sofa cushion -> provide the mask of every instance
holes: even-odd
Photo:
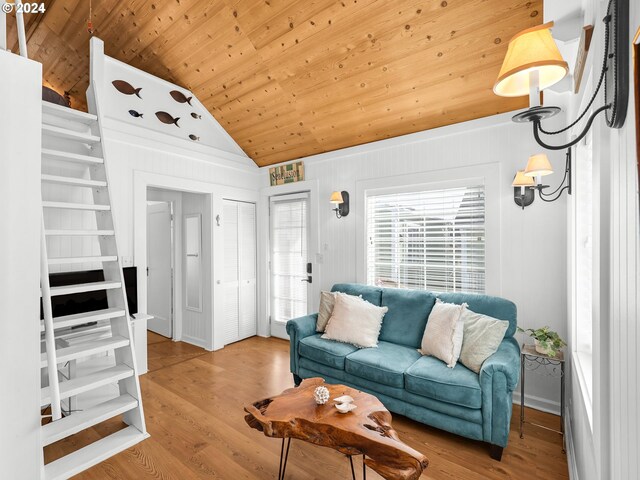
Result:
[[[421,356],[417,350],[409,347],[381,341],[376,348],[363,349],[348,355],[345,362],[345,371],[355,376],[394,387],[403,388],[404,384],[404,372],[409,367]]]
[[[358,296],[362,296],[363,299],[377,306],[381,306],[381,302],[382,288],[360,284],[344,283],[343,283],[333,285],[331,292],[341,292],[349,295]]]
[[[409,367],[404,374],[406,390],[410,392],[446,402],[470,408],[481,408],[481,389],[479,381],[479,376],[459,363],[453,369],[449,368],[441,361],[433,357],[423,356]]]
[[[419,348],[428,317],[435,303],[436,297],[432,292],[413,290],[386,288],[382,289],[382,306],[386,306],[390,309],[385,316],[380,334],[380,340],[416,348]]]
[[[358,348],[352,345],[338,342],[321,338],[321,334],[311,335],[300,340],[299,345],[299,352],[300,356],[313,360],[324,365],[339,369],[344,371],[345,365],[345,360],[346,356],[358,350]]]
[[[517,312],[516,305],[512,302],[503,298],[485,295],[462,293],[442,293],[437,296],[445,302],[460,304],[467,302],[469,310],[501,320],[507,320],[510,324],[505,334],[506,338],[513,336],[515,334],[517,326]]]

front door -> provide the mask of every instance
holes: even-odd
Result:
[[[172,304],[173,300],[172,283],[172,260],[173,256],[172,239],[172,223],[171,204],[167,202],[149,202],[147,209],[147,243],[148,289],[147,312],[155,318],[148,321],[148,329],[154,332],[169,338],[172,338]]]
[[[312,264],[310,259],[309,236],[310,225],[309,216],[309,195],[307,192],[270,197],[270,311],[271,335],[282,338],[288,339],[285,328],[286,322],[291,319],[306,315],[308,311],[308,301],[311,284],[313,280]]]

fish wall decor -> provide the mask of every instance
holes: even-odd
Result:
[[[202,118],[201,115],[198,114],[194,112],[192,112],[191,115],[194,119],[200,119]]]
[[[194,97],[186,97],[182,92],[175,90],[174,90],[170,92],[171,97],[177,102],[180,103],[186,103],[191,106],[191,99]]]
[[[200,137],[198,137],[192,134],[191,135],[190,133],[189,138],[194,141],[199,141],[200,139]]]
[[[178,122],[180,119],[180,117],[176,118],[172,117],[173,116],[168,113],[163,111],[160,111],[155,113],[156,117],[163,123],[168,124],[174,124],[178,127],[179,127]]]
[[[135,110],[129,110],[128,112],[132,117],[139,118],[143,118],[143,113],[140,113]]]
[[[112,83],[115,88],[121,93],[127,95],[131,95],[135,94],[139,98],[143,98],[139,95],[142,88],[136,88],[127,82],[123,80],[114,80]]]

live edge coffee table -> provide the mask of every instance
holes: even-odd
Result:
[[[263,432],[267,437],[282,438],[278,480],[284,480],[290,443],[293,438],[334,449],[349,457],[353,480],[355,476],[352,457],[356,455],[363,455],[363,478],[366,478],[366,465],[388,480],[417,480],[428,464],[426,457],[400,441],[396,432],[391,425],[391,414],[375,396],[345,386],[325,384],[323,378],[310,378],[302,381],[299,387],[289,389],[274,397],[258,401],[245,408],[245,419],[249,426]],[[338,412],[333,399],[343,395],[352,396],[357,409],[345,414]],[[330,400],[324,405],[317,405],[313,396],[315,388],[320,385],[325,385],[330,393]],[[285,454],[285,438],[287,443]]]

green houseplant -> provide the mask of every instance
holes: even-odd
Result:
[[[563,347],[567,345],[565,341],[559,336],[557,332],[550,330],[550,327],[546,326],[536,329],[523,329],[518,326],[518,331],[527,334],[531,337],[534,338],[535,348],[537,352],[552,357],[556,357],[557,353],[560,352]]]

